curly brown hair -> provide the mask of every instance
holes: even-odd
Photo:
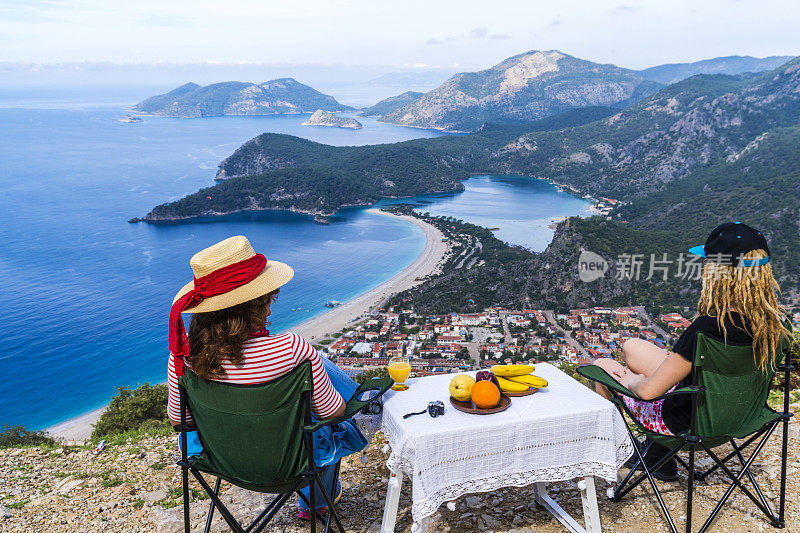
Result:
[[[276,290],[265,295],[228,308],[215,311],[194,314],[191,320],[188,332],[189,348],[191,356],[190,360],[192,369],[198,376],[206,378],[219,378],[226,375],[221,363],[226,360],[234,364],[240,363],[242,359],[241,353],[243,342],[248,339],[250,334],[264,328],[267,324],[268,310],[280,291]]]

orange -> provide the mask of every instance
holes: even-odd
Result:
[[[473,402],[477,407],[486,409],[495,407],[500,402],[500,391],[496,385],[490,381],[486,380],[476,382],[471,391],[471,398]]]

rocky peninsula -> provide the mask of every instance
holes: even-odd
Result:
[[[361,123],[354,119],[349,117],[343,117],[321,109],[316,110],[308,120],[301,124],[305,126],[322,126],[355,129],[360,129],[363,127]]]
[[[151,97],[135,105],[133,109],[137,114],[168,117],[189,118],[230,115],[264,115],[309,113],[319,109],[327,111],[349,111],[351,107],[341,104],[333,97],[322,93],[292,78],[280,78],[259,84],[233,81],[201,86],[194,83],[187,83],[167,93]]]

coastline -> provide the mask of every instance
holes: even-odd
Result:
[[[419,257],[406,268],[388,280],[326,312],[299,324],[291,329],[313,343],[316,338],[339,331],[354,320],[370,311],[392,295],[422,283],[415,278],[431,275],[437,271],[442,258],[449,246],[443,239],[443,234],[434,226],[414,217],[406,215],[396,215],[374,208],[366,210],[374,214],[397,217],[414,224],[422,230],[425,236],[425,247]],[[45,429],[51,436],[69,441],[76,441],[88,439],[92,431],[92,427],[107,407],[103,406]]]

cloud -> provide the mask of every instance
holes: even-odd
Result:
[[[488,28],[484,26],[485,27],[477,27],[472,29],[469,33],[469,37],[481,39],[487,36],[488,32]]]
[[[48,0],[3,0],[0,4],[0,21],[5,22],[17,22],[30,24],[49,23],[60,23],[75,24],[70,19],[60,16],[56,16],[63,14],[63,9],[59,2]]]
[[[630,13],[638,11],[640,7],[626,4],[620,4],[613,9],[611,13]]]
[[[497,40],[502,40],[511,39],[510,35],[503,33],[490,33],[489,28],[485,26],[472,28],[467,34],[453,35],[448,35],[443,38],[431,38],[426,41],[426,45],[435,45],[442,44],[446,42],[453,42],[471,40],[482,40],[486,39]]]
[[[138,22],[150,26],[154,26],[176,28],[190,27],[194,25],[188,18],[181,16],[169,14],[147,14],[138,18]]]
[[[556,18],[556,19],[551,20],[549,24],[549,27],[557,27],[561,25],[562,25],[563,21],[560,19]]]

